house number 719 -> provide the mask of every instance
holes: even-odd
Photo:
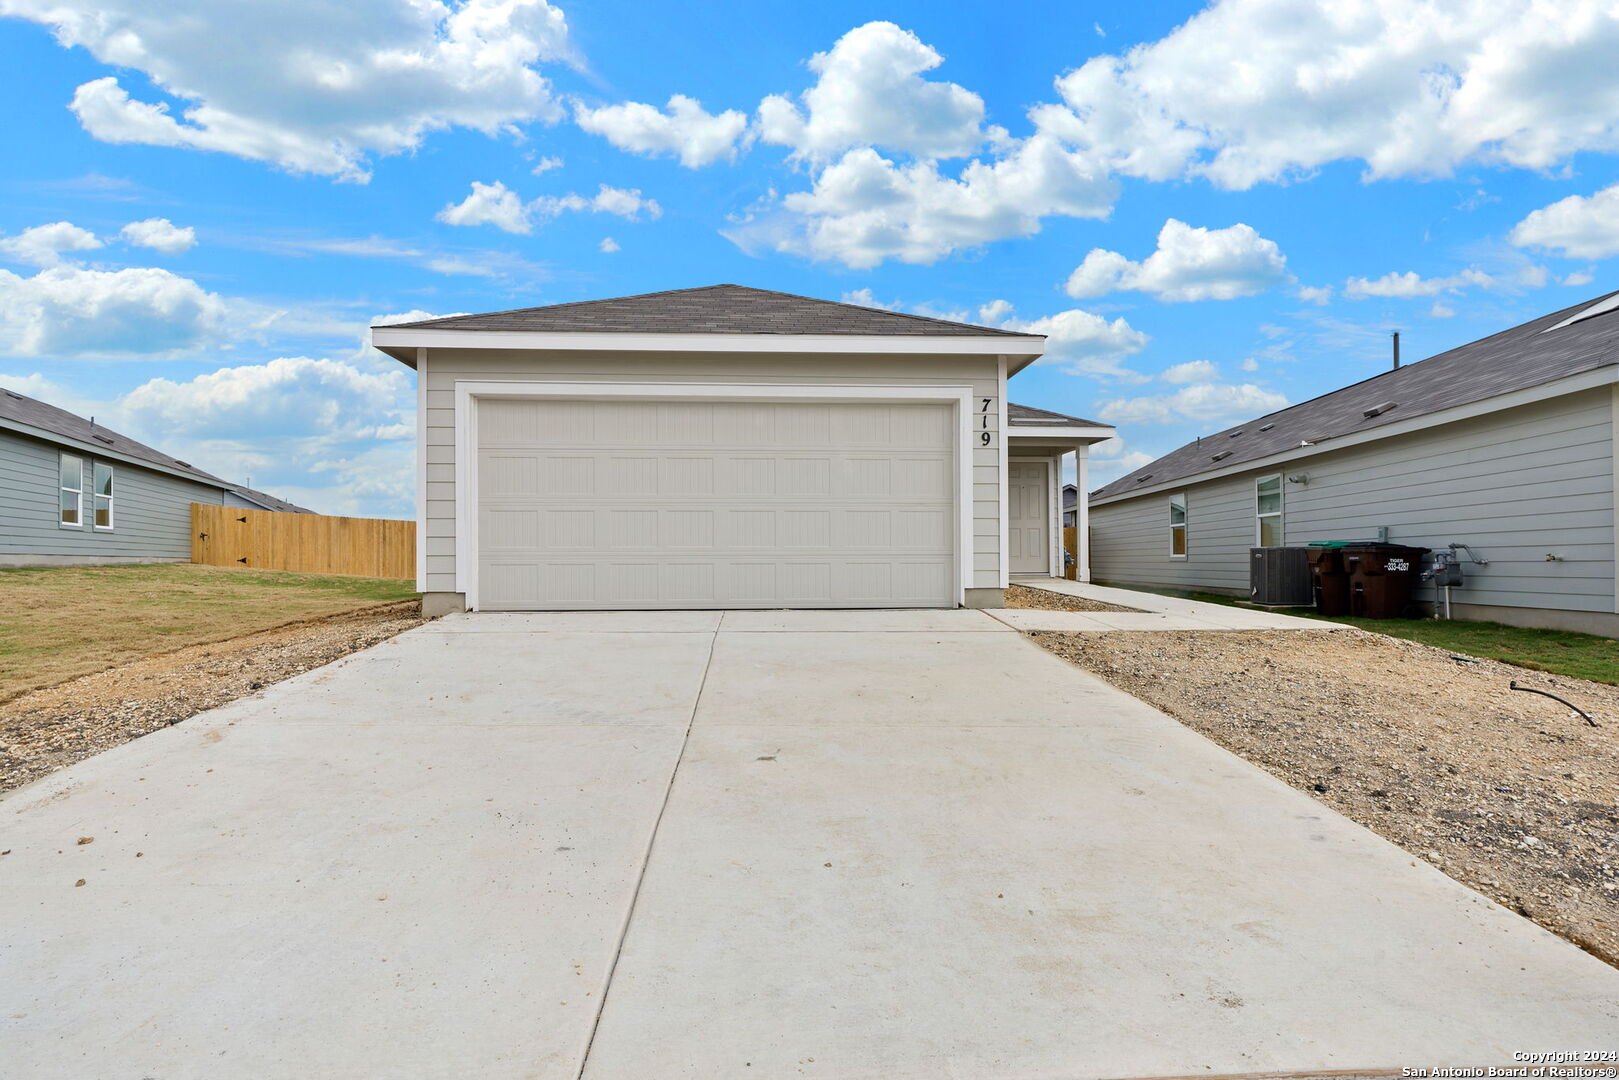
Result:
[[[993,435],[990,429],[990,412],[994,402],[994,398],[982,398],[981,403],[981,419],[980,444],[986,447],[992,445]]]

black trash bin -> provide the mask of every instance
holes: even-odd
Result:
[[[1344,567],[1342,555],[1343,542],[1324,542],[1311,545],[1306,549],[1310,567],[1314,602],[1318,614],[1325,616],[1340,616],[1349,614],[1349,599],[1350,591],[1348,571]]]
[[[1412,594],[1420,576],[1422,558],[1430,549],[1388,544],[1367,544],[1342,548],[1342,555],[1349,578],[1349,615],[1374,619],[1411,618],[1419,615]]]

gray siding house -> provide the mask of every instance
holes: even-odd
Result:
[[[263,500],[282,501],[235,485],[75,414],[8,390],[0,389],[0,567],[169,562],[191,560],[190,504],[197,503],[271,509]]]
[[[1061,576],[1060,481],[1067,454],[1083,478],[1088,447],[1115,434],[1108,426],[1006,401],[1008,380],[1044,352],[1042,337],[728,284],[374,327],[373,345],[416,370],[418,381],[418,580],[427,610],[914,607],[999,606],[1011,576]]]
[[[1376,539],[1445,551],[1458,544],[1465,582],[1451,591],[1454,617],[1619,636],[1619,590],[1616,586],[1616,429],[1619,425],[1619,292],[1548,315],[1489,337],[1194,441],[1091,493],[1093,575],[1097,581],[1247,594],[1250,548],[1336,539]],[[1438,590],[1424,586],[1418,599],[1438,601]]]

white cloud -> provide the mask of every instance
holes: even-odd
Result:
[[[1174,365],[1158,373],[1157,378],[1162,381],[1177,385],[1211,381],[1218,373],[1216,366],[1208,360],[1193,360]]]
[[[187,251],[196,244],[194,228],[188,227],[178,227],[166,218],[151,218],[126,224],[120,231],[120,235],[126,243],[155,250],[163,254],[178,255]]]
[[[157,268],[135,268],[107,271],[55,266],[25,278],[0,270],[0,350],[12,356],[150,356],[184,354],[228,340],[227,302],[191,280]]]
[[[542,156],[535,163],[531,170],[532,175],[542,175],[549,171],[563,167],[563,159],[556,156]]]
[[[100,249],[104,244],[92,233],[65,220],[28,228],[16,236],[0,240],[0,251],[14,261],[42,267],[56,266],[63,261],[63,253]]]
[[[1533,0],[1470,0],[1414,5],[1395,0],[1359,0],[1303,5],[1281,0],[1221,0],[1204,9],[1159,41],[1089,60],[1056,83],[1065,105],[1043,107],[1043,122],[1118,172],[1157,181],[1197,174],[1233,190],[1304,174],[1335,160],[1362,160],[1368,178],[1447,175],[1467,162],[1546,170],[1580,151],[1619,151],[1619,82],[1611,77],[1612,57],[1619,53],[1619,10],[1601,0],[1573,0],[1550,8]]]
[[[1333,294],[1333,288],[1329,286],[1299,286],[1296,292],[1297,297],[1302,301],[1319,306],[1329,303]]]
[[[519,196],[498,180],[491,184],[472,181],[470,194],[460,203],[446,205],[436,216],[439,221],[456,226],[492,225],[509,233],[526,234],[532,230],[528,209]]]
[[[978,313],[979,321],[991,325],[998,325],[1013,315],[1014,307],[1011,302],[1003,299],[995,299],[981,306]]]
[[[1576,271],[1568,274],[1559,279],[1558,284],[1569,287],[1577,287],[1590,284],[1594,279],[1594,275],[1588,271]]]
[[[557,212],[564,210],[589,210],[593,212],[606,213],[632,220],[639,218],[643,213],[654,220],[662,215],[661,207],[655,200],[644,197],[638,189],[620,189],[602,183],[597,194],[587,201],[576,195],[569,195],[554,203],[547,202],[543,197],[538,201],[547,206],[557,206]]]
[[[500,181],[489,184],[473,181],[469,195],[459,203],[448,204],[437,214],[437,220],[455,226],[491,225],[513,234],[529,234],[536,223],[552,219],[566,212],[586,212],[607,213],[633,220],[643,215],[655,219],[661,215],[661,208],[655,200],[643,196],[639,190],[615,188],[602,183],[596,195],[589,198],[573,193],[561,196],[541,196],[527,203]]]
[[[1141,262],[1135,262],[1118,253],[1098,248],[1091,251],[1069,278],[1064,289],[1074,298],[1098,297],[1116,290],[1144,291],[1166,301],[1227,300],[1254,295],[1287,280],[1286,261],[1276,244],[1242,223],[1214,231],[1169,218],[1160,230],[1155,251]]]
[[[908,31],[890,22],[876,21],[854,28],[843,35],[828,52],[815,54],[807,64],[818,76],[817,83],[802,94],[802,107],[782,95],[767,96],[759,106],[759,136],[763,141],[791,147],[795,156],[823,161],[852,148],[879,146],[920,158],[947,158],[970,154],[985,140],[983,99],[957,84],[925,80],[922,75],[943,63],[940,54]]]
[[[869,286],[843,292],[839,298],[842,302],[859,306],[892,311],[899,310],[901,305],[897,302],[884,302],[877,299]]]
[[[1138,451],[1127,450],[1127,440],[1116,436],[1091,446],[1088,457],[1088,479],[1090,487],[1094,489],[1120,476],[1130,473],[1154,460],[1154,455]]]
[[[604,237],[600,242],[598,246],[601,253],[615,253],[621,250],[621,248],[617,241],[610,237]]]
[[[1242,371],[1250,373],[1255,372],[1259,370],[1260,365],[1257,359],[1253,357],[1246,357],[1239,365]]]
[[[1442,302],[1436,302],[1429,311],[1429,317],[1438,319],[1455,317],[1455,309]]]
[[[899,165],[869,148],[852,150],[818,175],[810,191],[788,194],[782,201],[787,218],[729,230],[724,233],[746,250],[761,246],[864,269],[890,258],[913,264],[931,264],[953,252],[1013,236],[1039,233],[1043,216],[1106,217],[1111,207],[1116,187],[1048,136],[1038,134],[1016,144],[1007,155],[991,162],[971,161],[956,179],[943,174],[932,160]]]
[[[1444,293],[1459,293],[1469,287],[1489,288],[1496,284],[1495,279],[1475,268],[1469,268],[1456,274],[1442,277],[1424,278],[1414,272],[1390,272],[1377,279],[1352,277],[1346,281],[1343,291],[1346,298],[1358,300],[1376,297],[1403,299],[1434,296]]]
[[[48,25],[64,47],[81,46],[102,63],[143,73],[177,103],[133,100],[115,75],[81,84],[71,106],[86,131],[102,141],[180,147],[227,153],[292,170],[364,181],[371,157],[414,150],[429,132],[460,126],[492,134],[530,120],[553,122],[562,116],[547,80],[535,69],[541,62],[573,60],[564,12],[542,0],[469,0],[453,6],[433,0],[355,0],[342,4],[305,0],[231,7],[228,22],[212,0],[177,0],[157,5],[141,0],[0,0],[0,12]]]
[[[1099,419],[1112,423],[1166,424],[1182,421],[1190,421],[1206,424],[1235,421],[1271,412],[1286,406],[1288,402],[1285,396],[1250,383],[1238,384],[1203,383],[1186,386],[1172,393],[1111,400],[1099,408]]]
[[[412,389],[403,369],[366,372],[345,361],[299,357],[275,359],[263,364],[224,368],[180,383],[158,377],[129,392],[121,401],[124,413],[146,430],[160,430],[187,437],[225,435],[250,440],[256,436],[289,434],[351,438],[375,438],[380,428],[390,428],[398,422],[397,403]]]
[[[1619,254],[1619,185],[1614,185],[1587,196],[1573,195],[1530,213],[1512,229],[1510,239],[1514,245],[1551,250],[1565,257],[1600,259]]]
[[[288,356],[263,363],[224,368],[186,380],[152,379],[113,402],[109,415],[127,432],[222,476],[243,481],[250,475],[254,486],[329,513],[409,514],[414,503],[413,452],[415,394],[412,381],[401,365],[390,364],[369,370],[352,360]],[[425,311],[378,317],[386,321],[432,316]]]
[[[1121,367],[1122,360],[1143,350],[1150,341],[1150,336],[1133,328],[1120,316],[1110,322],[1103,317],[1078,309],[1069,309],[1047,317],[1029,320],[1006,318],[997,325],[1004,328],[1047,336],[1046,352],[1037,363],[1055,365],[1072,374],[1140,381],[1144,378]]]
[[[698,168],[725,158],[734,158],[737,144],[747,129],[748,117],[740,111],[728,110],[718,114],[708,114],[697,100],[676,93],[671,97],[663,111],[645,103],[631,102],[591,109],[578,102],[574,105],[575,120],[582,129],[601,136],[620,149],[647,155],[669,154],[677,157],[686,168]]]

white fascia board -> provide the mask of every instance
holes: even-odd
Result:
[[[186,471],[123,453],[101,444],[85,442],[32,426],[0,418],[0,427],[85,454],[134,466],[183,479],[224,491],[232,491],[236,485],[220,480],[208,479]]]
[[[516,350],[786,353],[807,354],[825,353],[1016,356],[1032,360],[1044,353],[1045,339],[1037,336],[1021,337],[982,335],[947,336],[624,333],[530,332],[377,327],[371,330],[371,345],[386,352],[399,348],[509,349]]]
[[[1325,438],[1319,442],[1227,466],[1186,475],[1091,501],[1092,506],[1106,505],[1142,496],[1180,490],[1191,485],[1262,469],[1272,468],[1320,454],[1391,438],[1608,385],[1619,384],[1619,366],[1609,365],[1553,381],[1359,432]]]
[[[1017,439],[1104,440],[1117,436],[1116,429],[1108,427],[1044,425],[1020,425],[1014,422],[1008,429],[1008,438]]]

